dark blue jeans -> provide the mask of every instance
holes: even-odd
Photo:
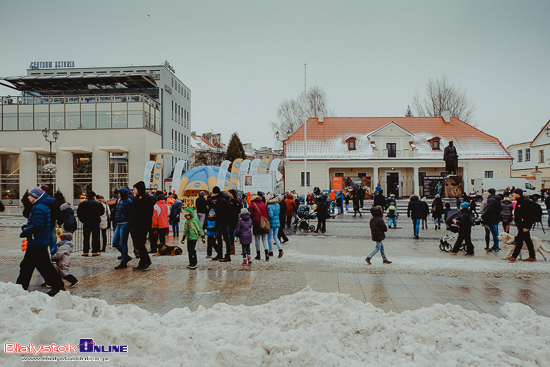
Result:
[[[129,223],[124,223],[122,224],[118,224],[115,231],[113,238],[113,246],[121,252],[122,256],[122,261],[124,262],[128,261],[128,240],[129,232],[130,226],[129,228]]]

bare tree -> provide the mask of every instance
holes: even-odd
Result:
[[[452,115],[469,124],[474,124],[473,119],[475,109],[475,105],[466,95],[465,91],[456,87],[449,82],[448,78],[444,75],[441,79],[429,79],[426,85],[426,95],[422,98],[417,90],[412,102],[412,106],[417,116],[430,116],[435,117],[441,116],[442,111],[450,111]]]
[[[322,111],[324,117],[332,116],[333,112],[327,107],[326,96],[325,92],[319,87],[313,87],[306,93],[302,93],[296,99],[286,100],[281,103],[277,111],[277,115],[278,121],[271,123],[273,131],[278,131],[280,135],[280,140],[285,140],[311,117],[319,117]]]
[[[202,166],[202,165],[207,166],[219,166],[223,162],[225,153],[222,149],[210,148],[205,149],[197,150],[196,149],[193,161],[194,162],[193,167]]]

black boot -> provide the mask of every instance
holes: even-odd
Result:
[[[269,251],[267,250],[265,250],[265,255],[266,261],[269,261]]]
[[[486,245],[485,250],[489,250],[490,237],[485,237],[485,241]]]
[[[261,259],[260,255],[260,251],[257,251],[257,256],[255,258],[256,260],[260,260]]]
[[[121,263],[113,269],[119,270],[117,269],[122,269],[127,268],[127,261],[121,261]]]
[[[280,249],[279,252],[278,258],[281,258],[282,257],[284,253],[282,249]]]

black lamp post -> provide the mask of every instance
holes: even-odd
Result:
[[[43,167],[45,168],[43,168],[48,174],[49,172],[49,184],[53,192],[52,173],[53,173],[57,172],[57,168],[55,164],[52,164],[52,144],[56,142],[59,137],[60,133],[56,130],[52,132],[52,136],[53,140],[48,139],[50,130],[46,128],[42,130],[42,133],[46,141],[49,142],[50,149],[48,150],[50,151],[49,158],[49,164]]]

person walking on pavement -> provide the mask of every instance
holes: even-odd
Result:
[[[318,201],[317,206],[317,215],[318,223],[317,228],[315,232],[318,233],[320,230],[322,234],[326,232],[326,221],[330,216],[331,215],[330,211],[329,202],[327,201],[327,197],[323,194],[321,194]]]
[[[189,264],[187,268],[191,269],[195,269],[198,262],[196,252],[196,244],[200,236],[204,244],[205,240],[205,233],[200,225],[200,221],[195,217],[193,207],[187,207],[184,212],[184,216],[186,220],[184,226],[183,235],[181,243],[184,244],[187,237],[187,245]]]
[[[269,256],[273,256],[272,245],[272,238],[278,248],[278,258],[282,257],[284,253],[280,242],[277,235],[280,227],[279,216],[280,212],[280,208],[278,200],[278,197],[274,195],[267,202],[267,207],[268,215],[270,223],[270,231],[268,237]]]
[[[110,215],[109,217],[110,212],[109,207],[107,203],[102,195],[98,195],[97,200],[101,203],[104,208],[105,212],[104,213],[101,217],[100,227],[101,237],[103,244],[101,248],[100,252],[104,252],[106,251],[107,241],[107,230],[110,226]]]
[[[255,257],[256,261],[261,259],[260,252],[260,239],[263,244],[265,255],[265,260],[269,262],[269,247],[267,243],[267,233],[261,227],[261,221],[262,217],[269,220],[268,216],[268,212],[266,206],[262,201],[261,197],[257,196],[253,196],[251,200],[250,210],[249,211],[252,219],[253,227],[253,233],[254,237],[257,256]]]
[[[297,209],[297,207],[293,197],[292,194],[288,194],[288,195],[285,201],[286,205],[286,226],[290,228],[291,226],[293,216]]]
[[[385,223],[383,219],[382,206],[372,206],[371,211],[372,217],[370,221],[371,236],[372,240],[376,242],[376,248],[372,252],[365,260],[371,266],[371,260],[376,253],[380,251],[384,264],[391,264],[392,262],[387,259],[385,255],[383,243],[382,241],[385,239],[385,232],[388,230]]]
[[[169,221],[172,226],[172,229],[173,237],[179,237],[179,231],[180,215],[182,207],[182,202],[178,199],[177,194],[173,194],[172,196],[175,200],[170,207]]]
[[[278,232],[278,239],[284,243],[288,242],[289,240],[285,232],[284,232],[286,221],[286,202],[283,194],[279,198],[280,211],[279,218],[280,226]]]
[[[204,222],[208,212],[207,200],[206,200],[204,191],[201,191],[198,198],[196,199],[195,204],[197,217],[201,223],[201,227],[204,226]]]
[[[48,250],[51,242],[51,215],[50,206],[54,200],[43,190],[38,186],[29,192],[28,199],[32,207],[31,211],[28,218],[27,224],[22,227],[21,238],[27,238],[27,246],[24,257],[20,264],[20,272],[15,284],[20,284],[24,290],[28,289],[34,270],[37,269],[47,284],[52,287],[48,294],[53,297],[62,290],[65,290],[63,280],[52,264]]]
[[[139,255],[139,264],[132,270],[145,270],[149,268],[151,264],[151,260],[148,253],[146,246],[147,235],[152,227],[152,219],[154,208],[154,202],[152,197],[146,193],[145,183],[142,180],[133,185],[134,200],[133,201],[130,212],[130,227],[134,248]]]
[[[471,240],[471,231],[473,223],[472,213],[470,211],[468,203],[461,203],[461,214],[459,218],[452,221],[458,225],[459,229],[458,233],[458,237],[451,251],[452,253],[457,254],[461,248],[463,241],[466,249],[466,255],[474,256],[474,248],[473,244]]]
[[[412,195],[408,204],[407,213],[407,217],[412,218],[414,238],[419,240],[419,234],[420,222],[422,218],[422,203],[417,195]]]
[[[104,214],[105,208],[100,202],[96,200],[96,193],[91,190],[87,192],[86,199],[79,204],[77,211],[78,218],[83,224],[83,236],[84,240],[83,245],[83,251],[82,256],[88,256],[90,249],[90,234],[92,241],[92,256],[100,256],[100,230],[101,216]]]
[[[361,218],[362,217],[362,213],[360,211],[360,201],[359,190],[353,189],[351,194],[353,209],[354,209],[354,213],[353,217],[356,217],[357,214],[359,214]]]
[[[502,208],[500,196],[496,195],[496,191],[494,188],[490,188],[487,192],[487,204],[485,207],[481,216],[481,220],[485,228],[485,239],[486,245],[485,250],[490,251],[500,251],[499,245],[498,232],[498,225],[500,221]],[[489,247],[491,233],[493,237],[493,246]]]
[[[123,187],[118,190],[118,195],[119,197],[116,204],[115,213],[115,218],[116,228],[113,237],[113,246],[122,254],[121,263],[114,269],[123,269],[127,267],[127,263],[132,259],[128,255],[128,238],[130,231],[129,219],[132,201],[129,197],[130,191],[127,187]]]
[[[443,205],[441,198],[439,194],[438,193],[435,197],[434,201],[432,203],[431,214],[432,212],[432,217],[434,221],[435,228],[436,230],[441,228],[441,219],[444,210]]]
[[[166,232],[169,226],[169,222],[168,217],[170,213],[170,209],[165,201],[164,195],[162,192],[158,192],[155,201],[154,209],[152,219],[152,228],[150,238],[151,253],[157,253],[159,249],[163,247],[166,243]],[[160,243],[156,242],[159,241]]]
[[[529,257],[523,261],[536,262],[536,257],[533,243],[531,238],[530,231],[537,219],[533,216],[536,212],[535,205],[539,205],[523,197],[523,189],[517,188],[513,191],[512,195],[516,202],[514,213],[514,221],[517,227],[516,244],[515,248],[511,256],[507,257],[506,259],[511,262],[515,262],[522,248],[524,241],[528,249]]]

